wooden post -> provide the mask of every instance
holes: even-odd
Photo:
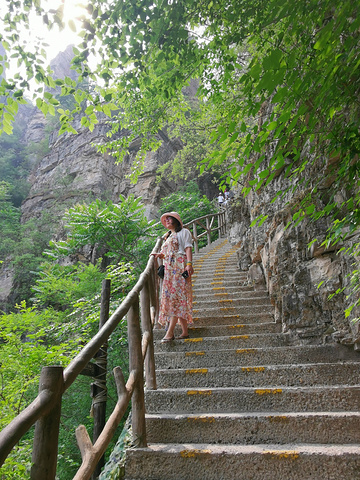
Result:
[[[107,341],[94,356],[97,367],[98,373],[92,386],[92,399],[93,397],[92,411],[94,420],[93,435],[93,445],[99,437],[106,423],[106,413],[107,391],[106,381],[107,371]],[[101,303],[99,327],[99,331],[104,326],[109,317],[109,312],[111,281],[108,279],[104,279],[102,283]],[[96,480],[100,474],[102,469],[105,464],[105,458],[103,455],[98,463],[96,468],[93,473],[91,479]]]
[[[195,242],[195,252],[196,254],[199,253],[198,239],[197,236],[197,229],[196,222],[194,222],[193,225],[193,235]]]
[[[144,286],[140,293],[141,311],[141,323],[143,335],[146,332],[148,332],[150,336],[149,340],[149,344],[145,358],[145,375],[147,388],[151,390],[156,390],[155,358],[154,355],[153,332],[151,321],[150,312],[150,300],[149,281],[150,280],[146,281]]]
[[[139,303],[137,298],[130,308],[127,316],[128,322],[129,363],[129,372],[134,371],[136,378],[134,391],[132,397],[132,428],[133,442],[136,447],[147,447],[146,437],[145,414],[144,389],[143,374],[143,364],[141,342],[141,334],[139,318]]]
[[[223,215],[223,228],[224,236],[226,236],[226,213],[224,210]]]
[[[155,270],[155,266],[150,273],[149,277],[149,281],[150,307],[150,315],[151,323],[153,328],[158,323],[159,309],[159,297],[158,299],[159,294],[157,278],[158,277]],[[154,264],[155,265],[155,261]]]
[[[206,223],[207,237],[207,244],[210,245],[211,245],[211,231],[209,227],[209,219],[207,215],[206,219]]]
[[[36,422],[33,445],[32,460],[32,465],[30,475],[31,480],[54,480],[56,475],[59,430],[61,409],[61,400],[64,387],[63,372],[63,367],[59,366],[42,367],[39,385],[39,394],[43,391],[48,391],[53,397],[53,404],[50,411]]]
[[[219,240],[222,236],[222,227],[221,214],[219,214],[217,216],[217,220],[218,232]]]

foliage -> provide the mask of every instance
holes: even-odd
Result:
[[[55,343],[51,345],[45,341],[49,332],[55,338],[55,331],[63,319],[63,314],[50,309],[41,312],[33,307],[28,307],[25,302],[17,306],[17,312],[0,316],[0,327],[1,347],[0,352],[1,392],[0,398],[1,414],[0,428],[2,428],[32,400],[37,387],[38,377],[42,364],[59,364],[66,365],[68,361],[67,353],[75,348],[73,340],[69,338],[63,343]]]
[[[349,0],[339,3],[332,0],[308,0],[304,3],[275,0],[266,3],[247,0],[243,2],[207,1],[195,4],[189,0],[168,3],[161,0],[145,0],[131,5],[122,0],[107,1],[91,0],[87,8],[88,16],[84,18],[83,42],[73,63],[79,74],[79,81],[89,78],[97,87],[94,91],[77,89],[77,83],[69,79],[53,81],[44,69],[36,63],[39,56],[24,53],[20,63],[25,63],[28,77],[35,75],[38,81],[50,87],[60,86],[64,95],[73,95],[77,106],[73,112],[61,109],[50,93],[36,103],[45,112],[60,110],[61,131],[75,131],[71,123],[74,114],[82,111],[83,101],[87,102],[81,125],[90,127],[97,122],[97,113],[105,113],[111,120],[114,134],[120,130],[128,134],[115,137],[101,149],[113,148],[116,156],[122,158],[133,139],[140,136],[142,143],[135,169],[141,168],[143,156],[148,149],[159,145],[158,131],[168,125],[187,126],[190,107],[184,92],[194,78],[199,82],[198,96],[202,121],[208,124],[215,147],[203,152],[207,156],[200,171],[230,161],[224,180],[236,182],[245,176],[244,194],[264,187],[284,168],[287,175],[295,175],[297,184],[307,181],[306,174],[314,160],[324,163],[325,175],[334,175],[333,188],[319,206],[319,189],[315,186],[295,214],[294,223],[309,215],[314,219],[330,214],[357,228],[359,221],[357,202],[338,204],[334,198],[339,185],[355,187],[358,181],[359,123],[358,107],[359,23],[358,6]],[[35,9],[48,26],[63,24],[61,7],[45,13],[41,0],[27,2],[26,6],[8,0],[12,7],[3,22],[17,33],[21,24],[27,24],[25,12]],[[8,94],[19,84],[15,82],[11,91],[9,84],[2,86],[10,107],[5,123],[11,116],[11,105],[22,97]],[[6,33],[5,48],[18,47],[21,38],[13,37]],[[96,73],[90,70],[88,60],[94,53],[101,59]],[[338,239],[345,233],[338,224],[332,232]],[[29,65],[29,57],[36,61]]]
[[[59,364],[66,366],[87,341],[97,332],[99,320],[101,283],[104,278],[110,278],[112,282],[112,293],[110,305],[110,314],[115,310],[134,282],[131,265],[125,263],[111,266],[103,273],[99,261],[97,265],[87,265],[81,264],[68,267],[46,263],[42,264],[40,276],[35,287],[37,306],[27,307],[24,301],[18,306],[15,313],[0,316],[0,357],[1,389],[0,402],[1,420],[0,429],[10,422],[36,396],[39,376],[42,365]],[[72,478],[81,461],[74,435],[74,428],[80,423],[85,424],[91,433],[92,420],[88,413],[90,409],[89,397],[90,381],[80,378],[64,395],[62,410],[62,427],[59,442],[60,461],[59,474],[63,478]],[[109,372],[119,364],[127,372],[127,355],[126,322],[122,322],[112,336],[108,349],[108,362]],[[25,468],[29,459],[29,449],[31,449],[31,434],[27,434],[19,448],[14,451],[1,472],[9,478],[27,478]],[[108,410],[112,411],[116,402],[116,387],[110,372],[108,380],[109,395]],[[18,470],[15,477],[11,468],[19,461],[24,464],[24,471]]]
[[[163,198],[160,205],[159,212],[160,216],[167,211],[178,211],[184,224],[195,218],[216,212],[217,210],[214,203],[211,202],[205,195],[201,195],[199,188],[195,181],[190,181],[183,187],[179,189],[179,191]]]
[[[126,198],[120,195],[120,201],[117,205],[110,201],[106,202],[98,199],[88,205],[77,205],[69,209],[64,215],[65,225],[68,235],[66,241],[50,242],[51,250],[46,251],[48,255],[57,258],[77,253],[86,245],[89,251],[87,261],[93,261],[95,249],[103,253],[114,262],[125,259],[134,262],[138,267],[142,259],[141,250],[145,238],[151,235],[151,229],[154,222],[149,222],[145,216],[145,211],[140,198],[136,199],[132,194]]]
[[[102,42],[100,49],[102,61],[97,74],[105,80],[105,88],[99,90],[103,99],[121,105],[121,115],[114,118],[114,131],[120,128],[131,130],[131,135],[113,143],[113,147],[123,146],[137,135],[143,135],[145,151],[160,127],[176,122],[186,124],[188,108],[182,90],[192,78],[199,78],[198,96],[204,104],[203,114],[213,119],[212,141],[218,144],[217,150],[208,158],[202,169],[233,158],[226,180],[238,181],[241,176],[252,174],[242,193],[267,185],[282,168],[302,180],[315,155],[319,160],[340,157],[334,169],[329,168],[328,173],[335,174],[334,193],[340,182],[352,187],[358,178],[358,163],[356,155],[359,151],[358,98],[359,81],[356,72],[359,62],[359,9],[349,0],[339,3],[332,0],[308,0],[305,4],[275,0],[266,3],[242,2],[202,2],[195,5],[189,1],[168,4],[162,1],[143,1],[137,6],[118,0],[110,4],[94,0],[91,4],[93,18],[85,28],[86,51],[91,52],[95,48],[89,42],[100,38]],[[303,205],[295,221],[305,215],[319,216],[333,212],[336,206],[331,195],[322,211],[318,211],[312,196],[317,197],[319,192],[315,189]],[[352,220],[358,225],[356,211],[351,209]],[[304,145],[309,145],[309,153],[303,154]],[[256,153],[255,162],[248,162]]]
[[[19,207],[29,191],[29,184],[26,180],[30,170],[30,167],[25,146],[21,140],[22,130],[16,125],[12,135],[4,135],[0,136],[0,179],[9,184],[8,199],[14,207]]]
[[[214,164],[205,171],[201,166],[201,162],[215,151],[217,147],[217,143],[211,143],[210,138],[214,128],[214,117],[210,116],[207,107],[193,98],[185,96],[185,100],[189,106],[186,123],[174,120],[168,134],[176,142],[181,141],[181,147],[174,159],[170,160],[162,165],[158,168],[159,180],[165,178],[184,183],[193,179],[198,179],[202,176],[207,175],[208,179],[217,184],[227,165]],[[203,113],[203,109],[207,109],[207,111]]]
[[[0,260],[3,260],[12,250],[19,237],[20,229],[20,210],[12,205],[12,203],[8,201],[9,193],[11,185],[4,181],[0,181],[0,227],[2,234],[2,239],[0,243]]]

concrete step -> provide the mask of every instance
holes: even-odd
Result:
[[[347,444],[360,443],[360,412],[290,412],[282,413],[260,412],[256,413],[220,414],[221,413],[196,415],[158,414],[147,414],[146,419],[147,440],[151,443],[182,443],[185,438],[188,443],[230,444],[244,444],[248,445],[273,443],[278,444],[294,443]]]
[[[249,334],[268,333],[281,333],[281,325],[274,322],[266,322],[268,323],[247,324],[223,325],[213,326],[215,325],[189,327],[189,334],[191,338],[208,337],[217,337],[229,335]],[[154,329],[153,333],[155,341],[163,338],[165,331],[164,329]],[[176,326],[175,332],[175,336],[181,335],[181,329]]]
[[[176,340],[167,343],[155,342],[155,348],[156,352],[179,351],[183,352],[204,350],[229,349],[255,348],[262,347],[275,347],[288,345],[290,336],[288,334],[278,333],[274,334],[259,334],[239,335],[215,337],[207,337],[191,338],[183,340]]]
[[[239,289],[239,287],[233,287],[229,288],[221,287],[207,287],[209,288],[197,289],[193,289],[193,297],[198,301],[203,300],[207,300],[210,295],[214,298],[228,298],[235,299],[240,298],[249,299],[256,298],[267,299],[269,298],[265,290],[259,291],[255,291],[252,289]]]
[[[171,413],[175,412],[179,414],[192,413],[231,413],[272,411],[277,412],[305,412],[312,411],[316,412],[325,411],[358,411],[360,407],[360,386],[339,385],[335,386],[293,387],[278,387],[274,385],[269,388],[258,388],[248,387],[226,388],[186,389],[187,388],[149,390],[145,392],[147,413]]]
[[[153,444],[146,448],[136,448],[127,450],[125,480],[198,480],[202,479],[211,480],[247,480],[251,479],[262,480],[340,480],[353,480],[358,478],[360,466],[360,445],[315,445],[289,444],[280,446],[275,444],[263,445],[218,445],[182,443],[180,444]]]
[[[161,369],[156,371],[158,388],[197,388],[232,387],[244,387],[269,388],[272,384],[280,387],[301,386],[330,385],[342,384],[345,378],[348,385],[358,385],[360,375],[360,364],[356,362],[349,363],[334,363],[299,365],[277,365],[226,367],[219,367],[187,369]]]
[[[209,294],[207,298],[198,299],[196,296],[193,302],[193,309],[196,310],[200,309],[205,310],[221,308],[227,307],[228,308],[237,308],[240,313],[244,308],[248,311],[254,307],[258,310],[262,311],[265,310],[271,312],[274,310],[268,298],[264,296],[258,297],[245,297],[239,296],[233,297],[228,295],[218,294]]]
[[[197,291],[198,287],[199,289],[211,287],[211,288],[225,286],[226,288],[231,287],[236,287],[240,290],[254,290],[254,287],[250,285],[245,284],[243,280],[235,278],[229,279],[225,279],[222,277],[209,278],[205,280],[201,279],[197,281],[196,278],[197,277],[193,278],[196,275],[192,275],[192,282],[194,291]]]
[[[211,278],[215,276],[222,277],[226,280],[228,278],[236,277],[240,280],[247,281],[247,272],[243,272],[236,266],[238,265],[222,266],[220,267],[212,264],[208,266],[198,266],[194,262],[194,272],[193,277],[198,279],[198,276],[202,278]]]
[[[249,324],[274,322],[274,318],[271,312],[261,312],[255,313],[251,312],[237,313],[229,312],[229,308],[224,308],[220,314],[217,310],[212,314],[208,311],[204,312],[207,314],[202,315],[203,312],[198,309],[194,312],[193,321],[195,326],[227,325],[233,325],[242,324],[246,325]]]
[[[359,361],[360,353],[341,345],[314,345],[312,346],[295,346],[268,348],[251,348],[229,349],[213,351],[209,350],[189,351],[176,351],[170,350],[166,352],[155,353],[155,361],[157,369],[192,368],[206,368],[216,366],[246,366],[296,364],[317,363],[329,363],[347,361]]]
[[[193,310],[193,316],[198,317],[213,317],[222,316],[228,314],[239,314],[244,315],[267,314],[271,315],[273,312],[273,308],[269,303],[258,305],[260,304],[251,305],[245,304],[241,306],[238,305],[234,302],[221,302],[219,301],[217,306],[210,306],[201,304],[196,306]]]
[[[198,280],[198,274],[193,273],[195,274],[191,276],[191,281],[194,288],[196,288],[201,285],[214,286],[218,285],[227,286],[232,286],[245,287],[249,285],[246,280],[242,278],[237,275],[232,275],[225,278],[224,275],[204,275],[201,273],[199,274],[200,278]]]

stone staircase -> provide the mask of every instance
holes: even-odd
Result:
[[[235,249],[222,239],[195,257],[194,294],[194,326],[190,331],[190,339],[164,344],[159,343],[165,332],[155,330],[158,391],[146,391],[148,448],[127,450],[125,480],[256,480],[273,479],[354,480],[360,478],[360,354],[338,345],[306,346],[291,345],[289,335],[281,333],[281,325],[274,322],[271,305],[265,292],[246,285],[247,274],[236,269]]]

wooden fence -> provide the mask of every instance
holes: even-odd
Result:
[[[0,433],[0,467],[13,448],[35,423],[35,428],[32,457],[31,480],[54,480],[56,475],[58,441],[62,396],[79,375],[88,369],[92,360],[106,343],[109,337],[123,318],[127,314],[129,355],[129,375],[126,384],[120,366],[113,370],[118,396],[117,404],[102,430],[93,444],[85,427],[81,425],[75,431],[83,462],[73,480],[86,480],[90,479],[111,440],[131,401],[132,415],[132,432],[136,447],[146,447],[145,409],[144,398],[144,370],[147,389],[156,389],[153,335],[153,326],[157,319],[159,307],[159,278],[156,274],[157,262],[151,255],[146,267],[136,284],[110,318],[102,325],[99,331],[79,353],[64,370],[62,366],[47,366],[42,369],[39,386],[39,394],[31,404],[26,408],[6,427]],[[217,231],[220,237],[225,234],[225,212],[200,217],[186,224],[187,228],[192,227],[195,244],[195,252],[198,252],[198,242],[205,234],[210,244],[212,231]],[[160,250],[162,242],[160,237],[151,253],[155,253]],[[108,289],[110,285],[103,283],[103,291]],[[198,234],[198,228],[203,229],[202,233]]]
[[[199,241],[201,238],[206,236],[208,246],[211,242],[211,232],[217,232],[219,237],[225,236],[226,230],[226,210],[221,208],[220,212],[214,214],[210,214],[205,216],[199,217],[183,225],[188,228],[192,231],[193,236],[195,245],[194,244],[195,253],[199,253]]]

